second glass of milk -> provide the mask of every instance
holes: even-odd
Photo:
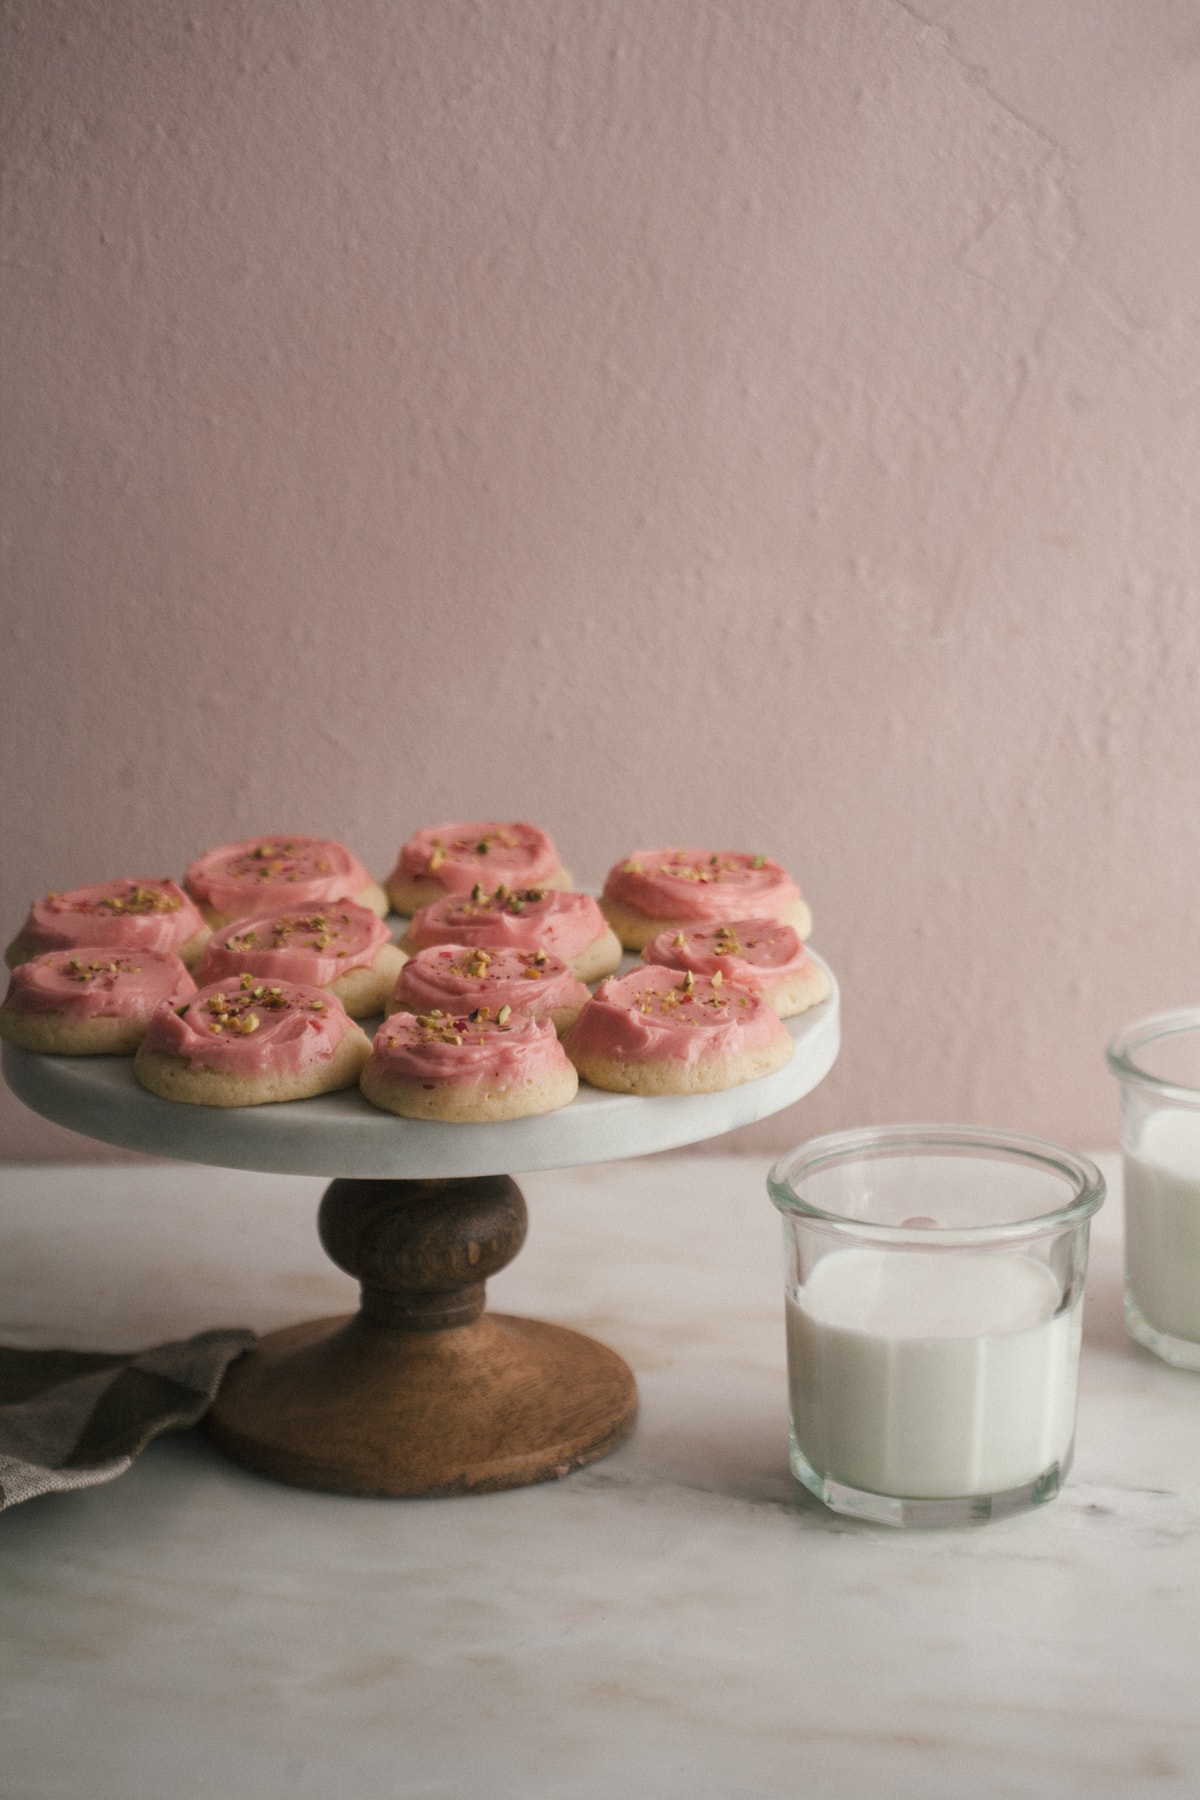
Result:
[[[1011,1513],[1054,1497],[1069,1467],[1073,1448],[1083,1296],[1090,1216],[1104,1200],[1104,1181],[1092,1163],[1050,1143],[973,1128],[911,1126],[844,1132],[813,1140],[782,1158],[769,1173],[768,1191],[783,1216],[792,1466],[801,1483],[836,1511],[898,1525],[968,1523]]]
[[[1108,1048],[1108,1063],[1121,1085],[1125,1231],[1125,1316],[1129,1335],[1175,1366],[1200,1371],[1200,1008],[1155,1015],[1128,1028]]]

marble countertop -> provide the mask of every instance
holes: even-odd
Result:
[[[1124,1338],[1117,1159],[1100,1158],[1115,1191],[1093,1228],[1075,1468],[1062,1495],[1042,1510],[976,1528],[906,1533],[832,1516],[798,1488],[788,1471],[780,1235],[759,1160],[693,1153],[524,1177],[532,1224],[526,1251],[488,1287],[491,1304],[583,1328],[623,1354],[636,1371],[643,1405],[635,1436],[611,1457],[560,1482],[488,1496],[419,1502],[353,1500],[275,1486],[224,1461],[197,1432],[157,1440],[126,1476],[102,1488],[36,1500],[0,1516],[0,1790],[8,1800],[264,1800],[268,1797],[597,1800],[618,1793],[724,1800],[802,1793],[816,1800],[1194,1796],[1200,1789],[1200,1376],[1170,1369]],[[355,1306],[355,1285],[323,1257],[313,1223],[321,1181],[171,1165],[0,1169],[0,1340],[127,1350],[215,1325],[274,1326]]]

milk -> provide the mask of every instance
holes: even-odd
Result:
[[[827,1253],[787,1299],[789,1381],[794,1442],[819,1475],[868,1492],[916,1499],[995,1495],[1033,1481],[1069,1457],[1073,1437],[1081,1322],[1081,1301],[1062,1311],[1060,1286],[1047,1265],[1017,1251],[906,1251],[857,1247]]]
[[[1127,1151],[1124,1159],[1125,1183],[1126,1280],[1129,1295],[1146,1322],[1157,1331],[1200,1343],[1200,1113],[1178,1109],[1155,1112],[1145,1120],[1136,1152]]]

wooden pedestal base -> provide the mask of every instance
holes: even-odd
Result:
[[[306,1487],[367,1496],[425,1497],[497,1490],[560,1476],[613,1450],[633,1428],[638,1400],[631,1370],[613,1351],[575,1332],[553,1325],[484,1312],[484,1281],[514,1257],[525,1238],[526,1212],[521,1192],[508,1176],[454,1181],[341,1180],[333,1183],[322,1200],[318,1225],[326,1251],[362,1282],[362,1310],[351,1318],[310,1322],[271,1334],[231,1368],[206,1423],[213,1442],[234,1459],[268,1476]]]

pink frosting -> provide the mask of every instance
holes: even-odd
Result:
[[[779,917],[784,909],[801,898],[800,891],[779,863],[745,852],[669,848],[637,851],[611,869],[605,881],[604,896],[654,918],[685,921],[724,921]]]
[[[504,886],[487,895],[479,887],[469,896],[449,896],[414,914],[406,940],[413,949],[442,944],[523,950],[543,948],[570,964],[609,930],[596,899],[581,892],[524,888],[511,893]]]
[[[551,880],[562,868],[557,850],[548,833],[527,822],[478,821],[446,824],[419,830],[401,847],[392,883],[436,882],[449,893],[467,893],[479,882],[490,888],[503,884],[528,887]]]
[[[6,1002],[18,1013],[48,1015],[80,1021],[96,1018],[148,1019],[160,1003],[178,1004],[196,992],[196,983],[175,955],[152,950],[113,955],[106,945],[94,945],[43,954],[12,970]]]
[[[258,918],[275,909],[314,907],[356,897],[373,882],[366,868],[341,843],[302,836],[281,835],[240,841],[213,849],[189,864],[183,882],[193,897],[216,913]]]
[[[351,970],[371,966],[380,948],[391,940],[388,928],[372,911],[351,901],[343,900],[322,908],[274,912],[239,921],[212,934],[195,974],[202,984],[230,980],[247,971],[259,980],[296,982],[325,987]]]
[[[585,1052],[631,1060],[675,1060],[691,1064],[704,1057],[753,1050],[788,1034],[772,1006],[760,994],[705,976],[651,965],[602,982],[567,1036],[571,1052]]]
[[[303,1072],[315,1063],[328,1060],[351,1025],[341,1002],[317,986],[282,982],[265,984],[246,976],[236,981],[206,985],[184,1006],[161,1005],[151,1019],[145,1042],[147,1048],[184,1058],[190,1066],[240,1076]]]
[[[567,1062],[551,1020],[511,1014],[502,1024],[498,1018],[472,1019],[464,1014],[430,1013],[419,1016],[399,1011],[385,1020],[374,1038],[373,1061],[379,1073],[433,1087],[449,1085],[510,1085],[543,1079],[561,1071]]]
[[[194,904],[176,883],[168,879],[126,878],[47,895],[33,904],[19,935],[28,951],[34,954],[86,945],[115,951],[150,950],[172,953],[208,927]]]
[[[766,986],[774,987],[808,968],[812,961],[798,932],[790,925],[778,921],[747,919],[716,926],[667,930],[656,936],[642,952],[643,962],[710,976],[720,971],[724,980],[761,992]]]
[[[590,995],[565,962],[545,951],[441,945],[421,950],[402,968],[395,991],[395,1007],[417,1015],[437,1009],[453,1014],[471,1013],[475,1008],[487,1008],[493,1017],[506,1004],[514,1013],[540,1017],[562,1008],[583,1006]]]

